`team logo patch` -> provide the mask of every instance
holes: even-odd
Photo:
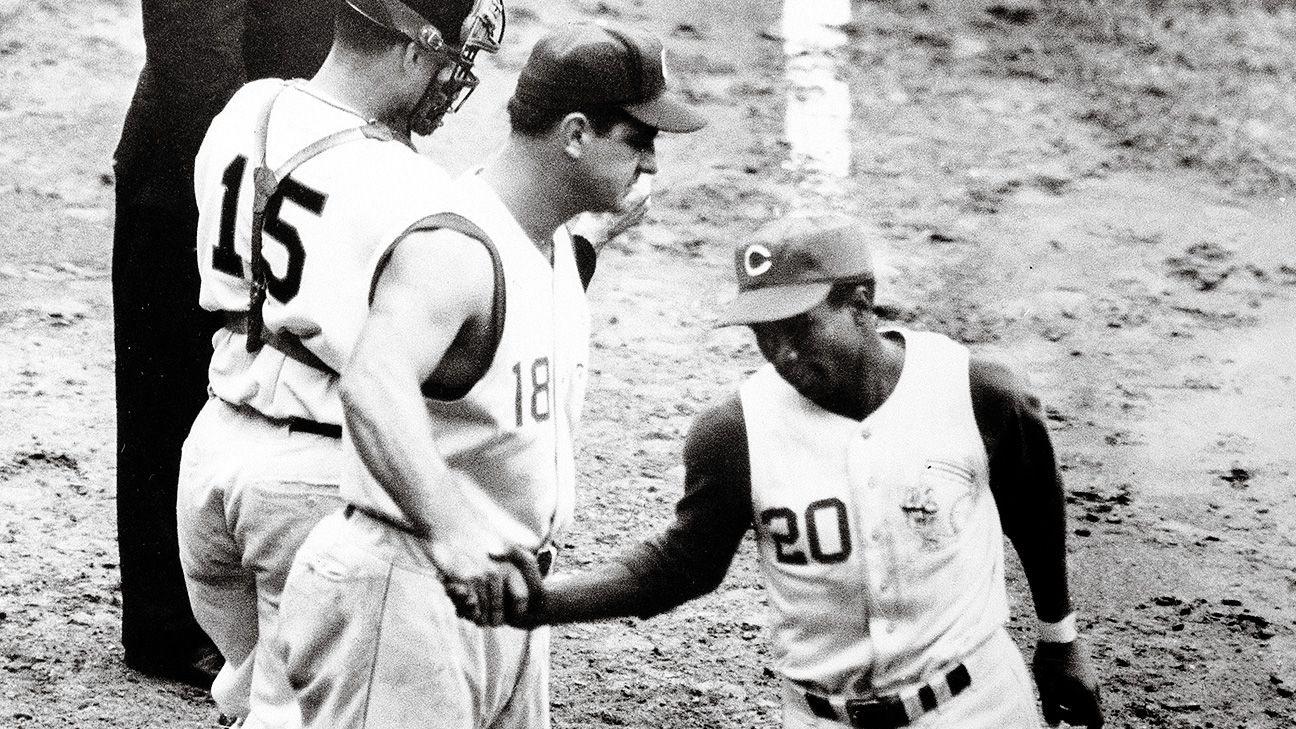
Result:
[[[768,248],[760,244],[751,244],[744,253],[744,268],[749,277],[757,277],[769,271],[772,266],[772,254]]]
[[[907,490],[900,507],[912,532],[921,540],[923,550],[928,551],[939,549],[954,540],[961,532],[969,519],[974,498],[974,488],[971,472],[961,466],[941,461],[927,461],[920,483]]]

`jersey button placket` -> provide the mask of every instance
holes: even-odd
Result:
[[[886,633],[890,621],[883,617],[888,611],[888,601],[884,588],[887,581],[884,558],[885,546],[885,531],[876,502],[880,493],[874,481],[871,455],[875,448],[871,431],[867,426],[861,426],[851,444],[848,463],[853,513],[857,519],[857,534],[862,546],[859,563],[864,573],[859,576],[860,584],[867,590],[868,613],[866,619],[867,632],[875,650],[879,650],[878,638]]]
[[[870,588],[874,609],[869,626],[870,638],[874,645],[875,664],[880,670],[903,648],[896,640],[898,605],[899,596],[897,578],[892,569],[892,533],[888,526],[887,517],[895,512],[896,506],[886,483],[871,468],[867,487],[860,491],[867,500],[868,528],[868,541],[865,557],[868,567]],[[886,447],[867,424],[858,430],[862,454],[873,454]]]

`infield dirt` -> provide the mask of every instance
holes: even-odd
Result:
[[[1202,2],[857,1],[838,60],[852,93],[851,176],[828,187],[787,166],[780,4],[650,0],[514,2],[511,43],[488,66],[480,95],[425,147],[457,173],[489,151],[504,135],[503,102],[535,36],[563,20],[595,16],[646,25],[667,38],[679,83],[713,120],[703,133],[660,141],[657,202],[647,222],[610,246],[591,291],[595,322],[592,385],[580,437],[578,522],[562,546],[561,570],[594,564],[665,525],[681,486],[680,446],[691,416],[723,395],[760,361],[748,332],[710,328],[729,289],[730,245],[766,220],[797,206],[828,204],[872,223],[886,264],[879,310],[894,323],[941,331],[1027,370],[1044,400],[1068,486],[1072,580],[1082,628],[1102,676],[1109,727],[1289,728],[1296,724],[1296,357],[1296,94],[1296,7],[1276,0]],[[143,52],[137,5],[114,0],[0,1],[0,220],[0,569],[0,727],[211,727],[217,712],[204,692],[135,675],[121,665],[114,512],[111,296],[112,152]],[[555,726],[777,727],[778,687],[769,666],[764,598],[749,542],[719,591],[663,617],[557,629],[552,665]],[[1033,612],[1015,566],[1011,571],[1014,637],[1029,652]]]

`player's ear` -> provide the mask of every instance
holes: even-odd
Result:
[[[851,309],[857,323],[864,324],[869,322],[872,315],[875,296],[875,285],[872,279],[851,283],[851,287],[847,296],[847,304]]]
[[[584,155],[587,145],[594,135],[593,128],[585,114],[578,112],[574,112],[565,116],[558,124],[559,140],[566,154],[573,159],[578,159]]]
[[[411,40],[402,44],[402,63],[403,67],[407,73],[416,70],[421,59],[423,51],[415,42]]]
[[[439,56],[422,47],[417,43],[411,40],[401,45],[401,64],[406,74],[413,74],[424,78],[428,62],[436,65],[435,75],[439,78],[443,76],[449,63]]]

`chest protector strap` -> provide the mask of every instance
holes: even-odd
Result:
[[[257,352],[266,344],[298,362],[325,372],[333,371],[291,333],[265,330],[263,310],[267,289],[268,264],[264,258],[262,241],[266,208],[284,180],[300,165],[329,149],[355,140],[404,141],[391,130],[377,121],[332,133],[306,146],[277,168],[271,171],[266,162],[267,137],[271,112],[280,94],[292,84],[286,83],[272,95],[263,108],[257,123],[254,140],[253,198],[250,245],[251,288],[246,323],[246,349],[250,352]]]

